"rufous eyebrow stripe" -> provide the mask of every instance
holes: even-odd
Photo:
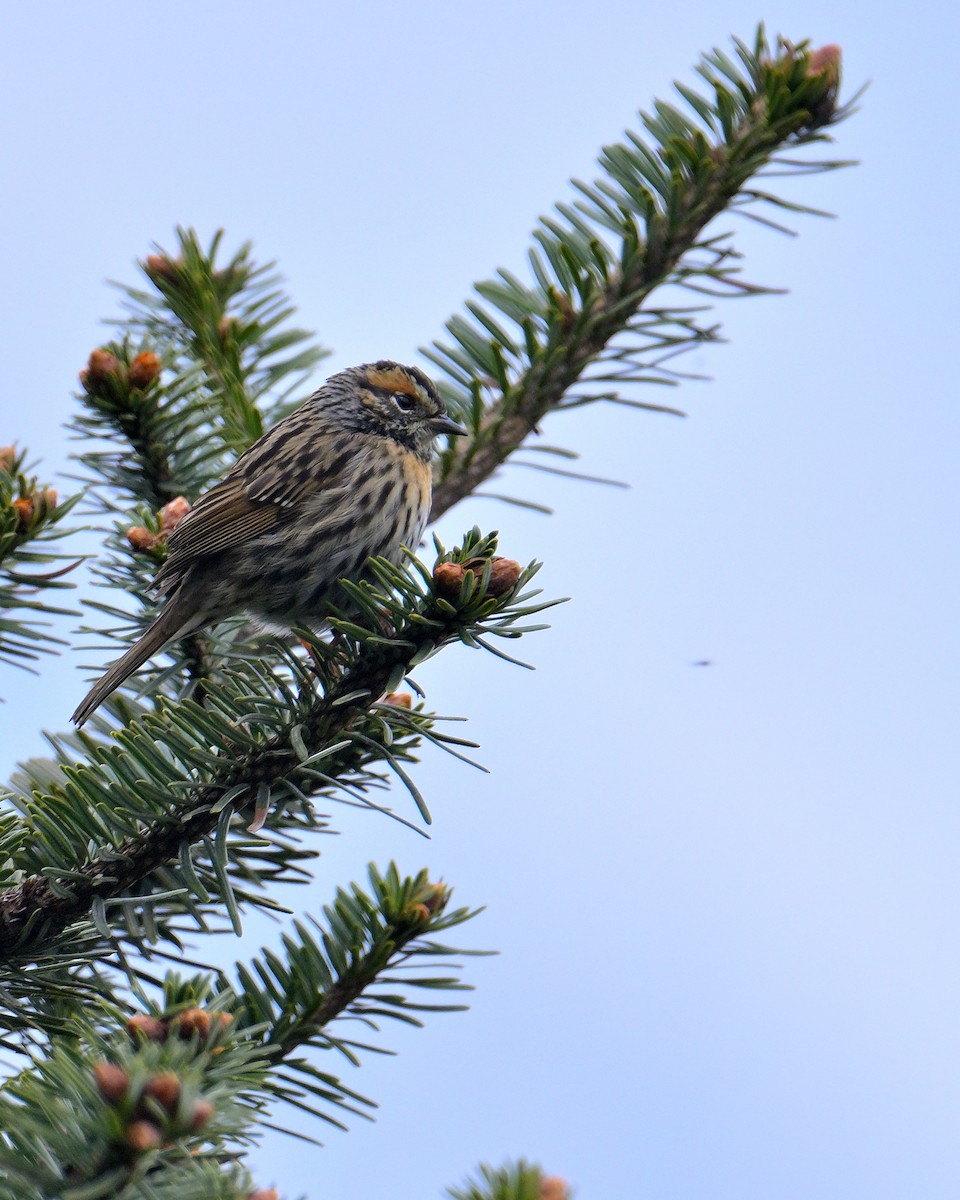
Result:
[[[392,393],[400,392],[419,398],[420,392],[416,384],[407,373],[398,368],[385,370],[371,369],[367,376],[369,383],[372,387]]]

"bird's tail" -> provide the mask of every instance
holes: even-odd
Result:
[[[138,668],[172,640],[184,636],[199,624],[185,617],[179,598],[175,594],[157,618],[136,643],[115,663],[104,674],[93,686],[73,714],[72,721],[79,727],[85,722],[92,712]]]

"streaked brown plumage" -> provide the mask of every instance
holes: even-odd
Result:
[[[346,370],[332,377],[298,409],[265,434],[240,457],[221,482],[209,489],[170,535],[167,558],[156,575],[155,588],[169,600],[148,630],[96,683],[72,716],[78,726],[135,670],[172,641],[223,618],[245,612],[285,625],[321,620],[338,598],[338,580],[359,578],[368,559],[377,555],[399,562],[401,546],[417,547],[431,507],[431,449],[437,435],[465,433],[448,415],[433,383],[419,369],[383,360]]]

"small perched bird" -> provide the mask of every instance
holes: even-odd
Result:
[[[432,492],[430,461],[434,439],[440,435],[461,435],[467,432],[449,416],[433,382],[417,368],[381,360],[338,373],[242,454],[223,479],[205,492],[169,536],[168,554],[153,584],[168,599],[164,609],[139,640],[94,685],[71,718],[79,726],[132,673],[167,644],[226,617],[246,612],[282,626],[322,619],[338,598],[338,581],[361,578],[367,559],[377,555],[398,563],[402,546],[417,547],[430,512]]]

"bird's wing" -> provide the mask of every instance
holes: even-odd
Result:
[[[319,422],[285,420],[263,436],[239,458],[223,480],[207,491],[169,537],[169,555],[155,581],[161,588],[197,559],[216,554],[242,544],[292,518],[300,503],[310,497],[316,510],[319,494],[329,499],[332,508],[354,482],[358,467],[366,460],[364,435],[326,429]]]
[[[242,478],[245,493],[251,501],[272,503],[283,508],[296,504],[300,499],[343,486],[352,473],[358,459],[364,458],[370,449],[370,436],[348,430],[333,428],[317,414],[305,414],[301,409],[292,420],[282,422],[256,443],[238,460],[228,477],[237,474]]]
[[[275,527],[281,511],[276,504],[251,501],[241,479],[230,474],[221,482],[210,488],[170,535],[168,545],[169,553],[162,572],[177,571],[196,559],[217,553],[247,541]]]

